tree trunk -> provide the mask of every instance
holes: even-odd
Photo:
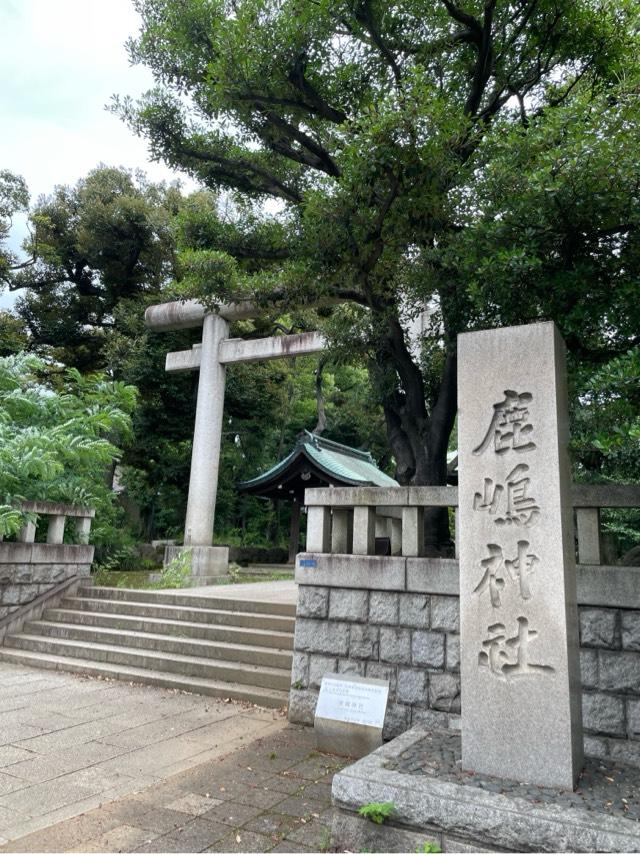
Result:
[[[457,410],[457,356],[454,342],[448,341],[444,368],[441,382],[433,401],[427,401],[421,371],[414,362],[407,348],[403,330],[396,319],[390,322],[386,346],[379,354],[376,363],[377,380],[388,392],[382,396],[388,436],[396,461],[396,478],[401,485],[430,486],[447,484],[447,449]],[[451,545],[447,508],[430,508],[425,511],[425,548],[428,553],[449,552]]]

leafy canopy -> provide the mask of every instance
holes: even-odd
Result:
[[[134,174],[124,169],[99,166],[73,186],[58,185],[50,195],[40,198],[30,213],[31,235],[24,247],[33,258],[33,263],[13,275],[10,284],[12,290],[27,289],[18,301],[17,311],[28,327],[34,347],[86,372],[106,367],[103,352],[106,331],[114,325],[113,310],[124,300],[136,301],[143,295],[156,292],[174,275],[174,246],[171,221],[182,199],[177,187],[151,183],[141,174]]]
[[[539,209],[551,229],[559,194],[547,194],[543,185],[544,159],[566,149],[568,162],[557,180],[562,190],[576,181],[582,161],[579,133],[584,115],[603,167],[615,153],[597,132],[596,119],[637,56],[638,2],[579,0],[436,0],[407,0],[391,5],[378,0],[135,0],[144,24],[129,46],[132,59],[151,68],[158,86],[136,104],[125,98],[113,106],[149,142],[153,155],[189,172],[213,190],[230,190],[244,214],[237,232],[206,229],[206,217],[193,215],[190,232],[204,238],[194,242],[188,258],[194,294],[228,299],[233,289],[285,307],[346,301],[351,305],[331,312],[330,333],[346,352],[366,359],[382,405],[401,483],[444,483],[446,451],[455,416],[456,335],[464,330],[516,318],[524,302],[530,318],[564,319],[566,302],[579,303],[584,290],[578,257],[548,253],[554,234],[537,232],[514,252],[510,239]],[[603,328],[626,310],[627,300],[612,313],[598,296],[588,349],[607,349]],[[588,282],[598,287],[615,273],[616,251],[590,230],[582,248],[602,244],[601,274]],[[427,303],[433,310],[429,341],[414,347],[407,328]],[[519,257],[537,280],[521,291]],[[581,223],[589,227],[586,190],[579,200]],[[570,207],[561,220],[569,239]],[[608,217],[593,219],[596,231]],[[628,324],[616,332],[624,339]],[[578,310],[570,316],[578,328]]]
[[[0,359],[0,535],[13,536],[24,522],[24,514],[18,509],[21,502],[27,500],[58,501],[95,507],[97,528],[93,537],[98,539],[112,516],[114,495],[106,484],[105,472],[121,453],[116,443],[126,439],[130,430],[130,416],[135,404],[135,389],[122,383],[107,381],[98,375],[82,376],[73,368],[51,382],[51,368],[33,355],[20,354]]]

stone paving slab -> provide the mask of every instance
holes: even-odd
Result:
[[[233,584],[222,584],[210,586],[192,587],[185,589],[174,589],[157,592],[166,594],[178,593],[196,596],[275,602],[295,605],[297,601],[297,583],[292,580],[271,581]]]
[[[329,847],[331,816],[331,782],[334,774],[344,766],[345,760],[315,752],[313,730],[289,725],[256,738],[245,747],[225,756],[219,756],[149,786],[143,791],[130,795],[0,846],[0,852],[109,852],[124,851],[147,852],[267,852],[290,852],[327,851]]]
[[[287,724],[282,711],[154,687],[107,681],[58,672],[44,676],[37,670],[0,662],[0,841],[12,840],[71,818],[107,802],[137,792],[168,777],[224,755],[260,735],[278,732]],[[195,817],[178,811],[177,816]]]

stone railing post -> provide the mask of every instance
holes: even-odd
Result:
[[[326,506],[313,506],[308,508],[307,519],[307,541],[306,548],[307,552],[328,553],[331,551],[331,508]]]
[[[66,518],[64,515],[53,515],[49,517],[47,533],[47,544],[59,544],[63,543]]]
[[[19,542],[26,543],[32,543],[35,541],[36,527],[36,523],[29,521],[24,524],[19,533],[17,538]]]
[[[402,512],[402,555],[408,557],[417,557],[422,555],[424,551],[424,508],[420,506],[404,506]]]
[[[401,555],[402,551],[402,519],[391,518],[390,523],[391,551],[391,555]]]
[[[353,554],[362,555],[373,555],[375,551],[375,537],[376,515],[375,507],[367,506],[355,506],[353,512]]]
[[[331,552],[334,554],[351,554],[353,545],[353,512],[349,509],[342,509],[334,508],[332,515],[331,542]]]
[[[592,565],[600,565],[602,561],[602,554],[600,532],[600,511],[599,508],[576,508],[576,520],[578,547],[578,563]]]
[[[92,521],[90,517],[81,517],[76,520],[75,526],[77,539],[80,544],[88,544]]]

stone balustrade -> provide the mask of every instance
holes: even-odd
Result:
[[[63,544],[67,518],[74,519],[76,537],[78,544],[88,544],[91,527],[91,521],[95,515],[95,509],[53,502],[40,501],[24,502],[21,509],[27,513],[37,514],[37,521],[30,521],[25,524],[18,535],[18,542],[31,543],[35,542],[37,526],[41,518],[45,518],[48,524],[46,540],[48,544]]]
[[[95,515],[95,509],[53,502],[36,501],[23,503],[22,509],[37,518],[26,523],[20,531],[16,542],[0,542],[0,623],[62,583],[74,578],[88,577],[94,553],[94,547],[88,544],[92,520]],[[72,520],[74,524],[74,544],[65,543],[64,538],[67,522]],[[46,542],[35,542],[40,522],[47,522]]]
[[[446,486],[423,487],[376,488],[368,487],[310,489],[306,491],[307,519],[307,551],[317,553],[375,555],[375,538],[389,538],[391,556],[419,557],[424,555],[423,520],[426,508],[445,507],[454,509],[457,523],[458,487]],[[589,566],[603,565],[603,551],[600,512],[602,508],[640,508],[640,486],[615,484],[600,485],[574,485],[572,493],[575,511],[577,542],[577,563]]]
[[[457,508],[458,495],[455,487],[402,488],[328,488],[307,490],[308,527],[306,552],[297,556],[296,577],[299,587],[289,719],[311,724],[322,675],[334,672],[389,679],[391,687],[385,734],[389,738],[416,724],[459,728],[461,707],[459,661],[459,567],[456,558],[426,556],[420,532],[426,506]],[[576,485],[573,489],[577,537],[577,587],[580,616],[580,659],[583,694],[583,721],[586,753],[640,764],[640,566],[605,564],[600,527],[600,508],[640,506],[640,486],[590,486]],[[389,537],[391,553],[375,556],[376,537]]]
[[[413,487],[381,488],[367,487],[310,489],[306,491],[307,519],[307,551],[340,554],[375,555],[375,538],[389,538],[391,556],[417,557],[424,553],[424,512],[427,507],[458,507],[458,492],[456,487],[443,486],[439,487]]]

